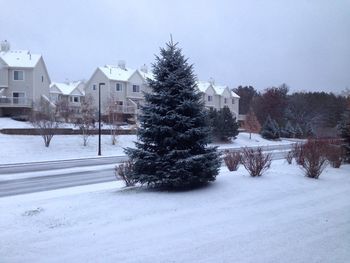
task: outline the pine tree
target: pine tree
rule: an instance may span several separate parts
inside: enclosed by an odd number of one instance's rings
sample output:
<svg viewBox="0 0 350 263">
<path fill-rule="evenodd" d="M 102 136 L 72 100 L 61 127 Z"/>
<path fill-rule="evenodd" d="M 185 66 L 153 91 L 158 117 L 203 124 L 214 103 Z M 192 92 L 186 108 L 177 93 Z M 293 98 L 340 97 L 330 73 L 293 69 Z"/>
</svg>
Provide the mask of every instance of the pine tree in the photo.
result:
<svg viewBox="0 0 350 263">
<path fill-rule="evenodd" d="M 253 110 L 250 108 L 248 112 L 244 121 L 243 127 L 248 133 L 249 131 L 249 139 L 251 139 L 251 134 L 254 133 L 259 133 L 261 129 L 261 126 Z"/>
<path fill-rule="evenodd" d="M 193 70 L 193 66 L 188 64 L 180 49 L 172 41 L 160 50 L 160 56 L 156 56 L 156 61 L 153 65 L 154 80 L 148 80 L 151 92 L 145 94 L 145 104 L 142 108 L 142 113 L 140 117 L 140 127 L 138 131 L 138 137 L 139 141 L 135 143 L 136 148 L 127 148 L 126 152 L 134 164 L 134 170 L 129 176 L 136 182 L 152 187 L 173 188 L 189 188 L 215 180 L 220 166 L 219 155 L 215 147 L 207 147 L 210 135 L 210 129 L 207 124 L 207 114 L 201 96 L 196 86 L 196 80 Z"/>
<path fill-rule="evenodd" d="M 211 122 L 212 124 L 212 135 L 217 139 L 225 142 L 229 141 L 237 136 L 239 132 L 238 131 L 239 125 L 235 118 L 232 114 L 229 108 L 225 106 L 225 107 L 219 110 L 220 111 L 212 110 L 210 114 L 211 114 L 212 118 L 213 118 Z"/>
<path fill-rule="evenodd" d="M 279 128 L 277 122 L 272 119 L 271 118 L 269 114 L 262 128 L 261 133 L 262 137 L 266 139 L 277 139 L 280 137 L 280 133 Z"/>
<path fill-rule="evenodd" d="M 305 135 L 309 138 L 315 137 L 315 132 L 313 127 L 311 123 L 309 121 L 306 125 L 305 130 Z"/>
<path fill-rule="evenodd" d="M 295 137 L 298 138 L 302 138 L 303 136 L 303 131 L 300 125 L 297 123 L 295 127 Z"/>
<path fill-rule="evenodd" d="M 350 109 L 349 109 L 345 111 L 339 124 L 338 123 L 338 128 L 340 135 L 344 140 L 345 157 L 345 161 L 349 163 L 350 163 Z"/>
<path fill-rule="evenodd" d="M 290 121 L 287 121 L 287 122 L 283 130 L 281 130 L 281 136 L 287 138 L 291 138 L 295 137 L 295 130 Z"/>
</svg>

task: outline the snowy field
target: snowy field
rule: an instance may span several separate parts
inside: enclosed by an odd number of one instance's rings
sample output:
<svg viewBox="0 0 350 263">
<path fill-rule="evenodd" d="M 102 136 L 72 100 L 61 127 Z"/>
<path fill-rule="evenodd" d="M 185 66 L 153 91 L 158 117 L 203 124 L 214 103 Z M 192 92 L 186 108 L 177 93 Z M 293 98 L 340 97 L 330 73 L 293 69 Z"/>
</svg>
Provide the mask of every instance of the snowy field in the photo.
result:
<svg viewBox="0 0 350 263">
<path fill-rule="evenodd" d="M 0 143 L 1 147 L 0 156 L 0 164 L 16 163 L 42 161 L 70 159 L 92 157 L 97 157 L 98 136 L 93 136 L 89 138 L 88 146 L 84 147 L 81 135 L 58 135 L 54 136 L 49 148 L 45 147 L 41 136 L 32 136 L 10 135 L 0 134 Z M 102 156 L 124 155 L 123 147 L 133 147 L 136 139 L 136 135 L 122 135 L 117 137 L 117 144 L 113 146 L 111 143 L 111 137 L 105 134 L 102 138 Z M 261 146 L 286 144 L 291 143 L 288 141 L 269 141 L 262 138 L 257 134 L 252 134 L 252 139 L 249 139 L 249 134 L 245 133 L 241 133 L 232 143 L 224 144 L 213 144 L 222 148 L 226 148 L 248 146 Z M 5 128 L 31 128 L 30 123 L 15 121 L 9 118 L 0 118 L 0 129 Z"/>
<path fill-rule="evenodd" d="M 244 169 L 231 173 L 223 168 L 216 182 L 205 188 L 184 192 L 158 192 L 141 189 L 122 189 L 120 182 L 115 182 L 19 196 L 0 198 L 1 215 L 0 220 L 1 237 L 0 242 L 0 262 L 148 262 L 152 263 L 161 262 L 278 262 L 339 263 L 350 262 L 350 165 L 343 166 L 339 169 L 327 168 L 318 180 L 305 178 L 297 165 L 288 165 L 281 161 L 275 161 L 267 174 L 260 178 L 250 178 Z"/>
</svg>

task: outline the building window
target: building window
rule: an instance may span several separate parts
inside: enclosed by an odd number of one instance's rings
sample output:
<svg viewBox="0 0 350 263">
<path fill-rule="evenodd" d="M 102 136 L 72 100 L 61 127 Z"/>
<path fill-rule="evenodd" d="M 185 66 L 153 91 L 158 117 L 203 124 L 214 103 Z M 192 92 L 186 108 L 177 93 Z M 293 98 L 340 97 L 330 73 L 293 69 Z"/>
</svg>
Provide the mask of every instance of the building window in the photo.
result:
<svg viewBox="0 0 350 263">
<path fill-rule="evenodd" d="M 123 106 L 123 101 L 116 101 L 116 105 L 121 106 Z"/>
<path fill-rule="evenodd" d="M 25 80 L 24 79 L 24 71 L 20 71 L 16 70 L 14 72 L 14 80 L 21 81 Z"/>
<path fill-rule="evenodd" d="M 41 81 L 44 82 L 44 76 L 41 76 Z"/>
<path fill-rule="evenodd" d="M 95 92 L 96 88 L 96 84 L 93 84 L 92 86 L 92 90 L 94 90 Z"/>
<path fill-rule="evenodd" d="M 79 102 L 79 97 L 75 96 L 73 98 L 74 103 L 75 102 Z"/>
<path fill-rule="evenodd" d="M 235 99 L 232 99 L 232 104 L 235 104 Z"/>
<path fill-rule="evenodd" d="M 208 94 L 208 99 L 207 97 L 208 102 L 211 102 L 213 99 L 213 97 L 209 95 Z"/>
<path fill-rule="evenodd" d="M 224 98 L 224 104 L 227 104 L 227 98 Z"/>
<path fill-rule="evenodd" d="M 140 86 L 138 85 L 133 85 L 133 92 L 140 92 Z"/>
<path fill-rule="evenodd" d="M 116 91 L 122 91 L 122 84 L 120 83 L 116 83 Z"/>
</svg>

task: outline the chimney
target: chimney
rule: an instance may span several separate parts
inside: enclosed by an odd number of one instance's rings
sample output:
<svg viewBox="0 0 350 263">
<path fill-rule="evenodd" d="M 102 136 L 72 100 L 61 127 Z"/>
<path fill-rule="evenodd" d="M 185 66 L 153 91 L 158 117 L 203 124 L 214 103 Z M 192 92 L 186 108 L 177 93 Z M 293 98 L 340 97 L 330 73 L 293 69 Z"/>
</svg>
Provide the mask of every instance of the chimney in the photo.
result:
<svg viewBox="0 0 350 263">
<path fill-rule="evenodd" d="M 142 65 L 144 66 L 141 66 L 140 70 L 144 73 L 148 73 L 148 68 L 146 64 Z"/>
<path fill-rule="evenodd" d="M 29 59 L 31 60 L 31 54 L 29 50 L 27 54 L 29 55 Z"/>
<path fill-rule="evenodd" d="M 5 40 L 1 42 L 0 47 L 0 51 L 3 52 L 8 52 L 10 49 L 10 43 L 6 40 Z"/>
<path fill-rule="evenodd" d="M 124 70 L 126 70 L 126 64 L 125 60 L 119 60 L 118 63 L 118 67 Z"/>
</svg>

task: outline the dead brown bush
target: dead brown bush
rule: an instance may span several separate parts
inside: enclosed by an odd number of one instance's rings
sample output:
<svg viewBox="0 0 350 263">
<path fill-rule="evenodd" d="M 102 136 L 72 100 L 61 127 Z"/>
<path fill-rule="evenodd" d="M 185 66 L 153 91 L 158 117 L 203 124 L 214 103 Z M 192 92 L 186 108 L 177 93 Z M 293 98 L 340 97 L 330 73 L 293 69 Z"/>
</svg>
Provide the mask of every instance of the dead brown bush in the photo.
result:
<svg viewBox="0 0 350 263">
<path fill-rule="evenodd" d="M 261 176 L 265 171 L 269 169 L 272 161 L 271 154 L 265 154 L 263 153 L 261 148 L 260 147 L 256 149 L 248 148 L 244 148 L 242 152 L 241 161 L 246 170 L 247 170 L 252 177 L 259 176 Z"/>
<path fill-rule="evenodd" d="M 225 163 L 229 170 L 230 171 L 237 171 L 238 168 L 241 160 L 241 156 L 240 152 L 226 152 L 224 158 L 223 158 Z"/>
</svg>

